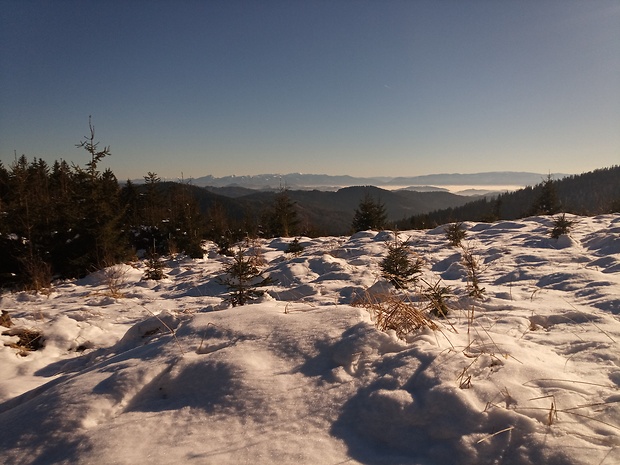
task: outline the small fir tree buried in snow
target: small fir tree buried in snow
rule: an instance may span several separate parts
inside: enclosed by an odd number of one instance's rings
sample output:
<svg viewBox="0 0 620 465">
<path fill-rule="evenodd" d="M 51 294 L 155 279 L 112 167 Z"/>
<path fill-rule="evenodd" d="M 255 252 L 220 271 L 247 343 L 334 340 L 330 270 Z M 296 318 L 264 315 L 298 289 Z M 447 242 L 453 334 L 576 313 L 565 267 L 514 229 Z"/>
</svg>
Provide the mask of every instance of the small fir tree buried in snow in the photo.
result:
<svg viewBox="0 0 620 465">
<path fill-rule="evenodd" d="M 256 268 L 263 266 L 267 263 L 263 254 L 263 251 L 261 247 L 260 240 L 256 238 L 246 238 L 246 246 L 247 248 L 243 254 L 247 255 L 251 265 L 258 267 Z M 234 252 L 232 255 L 234 256 Z"/>
<path fill-rule="evenodd" d="M 380 265 L 383 277 L 391 282 L 395 287 L 400 289 L 407 288 L 409 284 L 416 282 L 422 270 L 423 262 L 421 258 L 412 256 L 412 252 L 409 243 L 400 241 L 397 233 L 394 233 L 394 241 L 385 243 L 388 248 L 387 256 L 382 261 Z"/>
<path fill-rule="evenodd" d="M 299 242 L 299 238 L 295 238 L 292 242 L 289 243 L 286 250 L 285 249 L 285 253 L 294 255 L 295 256 L 299 256 L 303 252 L 304 248 Z"/>
<path fill-rule="evenodd" d="M 462 241 L 466 237 L 466 232 L 463 227 L 463 222 L 457 222 L 447 226 L 444 230 L 446 235 L 446 237 L 452 246 L 456 247 L 460 246 Z"/>
<path fill-rule="evenodd" d="M 441 286 L 441 279 L 433 284 L 427 283 L 427 287 L 425 291 L 423 291 L 423 296 L 427 302 L 427 306 L 426 307 L 431 314 L 435 316 L 444 318 L 448 316 L 449 310 L 447 302 L 452 296 L 452 288 L 448 286 Z"/>
<path fill-rule="evenodd" d="M 565 213 L 562 214 L 554 218 L 554 226 L 550 232 L 551 238 L 558 239 L 562 235 L 568 234 L 572 228 L 577 222 L 576 221 L 567 219 Z"/>
<path fill-rule="evenodd" d="M 159 280 L 164 279 L 165 275 L 163 271 L 164 263 L 157 254 L 153 253 L 148 258 L 146 263 L 147 267 L 144 274 L 144 279 L 151 280 Z"/>
<path fill-rule="evenodd" d="M 257 288 L 269 285 L 275 282 L 269 277 L 263 277 L 261 273 L 251 257 L 246 257 L 243 249 L 240 246 L 233 257 L 231 262 L 224 266 L 225 276 L 217 277 L 217 282 L 228 287 L 229 295 L 225 300 L 235 306 L 240 306 L 252 301 L 262 296 L 265 292 Z"/>
</svg>

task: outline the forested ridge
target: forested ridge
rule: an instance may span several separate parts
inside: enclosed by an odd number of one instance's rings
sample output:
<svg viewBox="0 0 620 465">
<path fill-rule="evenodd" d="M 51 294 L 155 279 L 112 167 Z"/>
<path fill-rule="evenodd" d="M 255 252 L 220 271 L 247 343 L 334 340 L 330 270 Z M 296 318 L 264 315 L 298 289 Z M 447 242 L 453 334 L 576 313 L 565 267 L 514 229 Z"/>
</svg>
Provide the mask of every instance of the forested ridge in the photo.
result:
<svg viewBox="0 0 620 465">
<path fill-rule="evenodd" d="M 429 213 L 414 215 L 397 223 L 398 229 L 422 229 L 457 221 L 477 221 L 490 222 L 500 220 L 512 220 L 534 215 L 552 215 L 561 212 L 587 216 L 620 211 L 620 166 L 612 166 L 577 175 L 573 175 L 557 180 L 548 177 L 535 186 L 529 186 L 518 190 L 476 200 L 459 207 L 435 210 Z"/>
</svg>

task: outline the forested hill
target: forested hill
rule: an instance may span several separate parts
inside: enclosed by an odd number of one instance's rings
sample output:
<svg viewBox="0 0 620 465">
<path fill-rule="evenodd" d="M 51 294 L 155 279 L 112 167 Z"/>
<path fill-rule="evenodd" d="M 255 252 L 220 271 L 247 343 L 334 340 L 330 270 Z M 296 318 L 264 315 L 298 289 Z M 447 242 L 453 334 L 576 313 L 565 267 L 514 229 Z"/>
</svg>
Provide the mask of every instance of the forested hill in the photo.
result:
<svg viewBox="0 0 620 465">
<path fill-rule="evenodd" d="M 512 192 L 501 194 L 494 198 L 484 198 L 469 202 L 462 206 L 436 210 L 427 214 L 414 215 L 398 223 L 399 229 L 425 228 L 456 221 L 493 221 L 501 219 L 516 219 L 538 214 L 552 214 L 563 212 L 584 215 L 593 215 L 620 211 L 620 166 L 612 166 L 577 175 L 569 176 L 559 180 L 554 180 L 550 177 L 535 185 Z"/>
<path fill-rule="evenodd" d="M 403 190 L 391 191 L 372 186 L 355 186 L 341 189 L 335 192 L 314 190 L 287 190 L 287 195 L 294 204 L 301 222 L 303 231 L 307 234 L 316 235 L 343 235 L 349 233 L 355 210 L 364 196 L 369 195 L 384 205 L 388 221 L 394 221 L 443 208 L 465 205 L 472 197 L 458 195 L 447 192 L 419 192 Z M 236 188 L 203 188 L 195 186 L 188 187 L 200 206 L 201 211 L 206 217 L 215 205 L 220 206 L 230 219 L 238 221 L 243 220 L 260 223 L 261 215 L 270 209 L 279 193 L 272 191 L 258 191 Z M 167 183 L 161 182 L 161 189 L 173 188 L 176 183 Z"/>
<path fill-rule="evenodd" d="M 289 196 L 295 203 L 302 218 L 310 224 L 316 232 L 322 235 L 343 235 L 349 233 L 355 210 L 364 196 L 369 195 L 384 205 L 388 221 L 395 221 L 416 214 L 429 212 L 439 208 L 454 207 L 465 204 L 471 198 L 444 192 L 389 191 L 372 186 L 356 186 L 341 189 L 335 192 L 316 191 L 288 191 Z M 251 200 L 254 196 L 248 196 L 243 199 Z"/>
</svg>

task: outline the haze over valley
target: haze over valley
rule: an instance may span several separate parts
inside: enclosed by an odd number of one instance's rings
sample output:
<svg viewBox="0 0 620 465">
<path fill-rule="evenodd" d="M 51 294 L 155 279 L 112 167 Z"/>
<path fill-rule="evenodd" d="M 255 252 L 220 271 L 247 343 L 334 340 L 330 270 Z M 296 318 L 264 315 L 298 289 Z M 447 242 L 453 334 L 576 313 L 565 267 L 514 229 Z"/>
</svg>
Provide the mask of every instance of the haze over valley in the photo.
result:
<svg viewBox="0 0 620 465">
<path fill-rule="evenodd" d="M 357 177 L 346 175 L 337 176 L 333 175 L 292 173 L 286 174 L 235 175 L 221 177 L 207 176 L 191 177 L 184 180 L 194 185 L 204 187 L 238 187 L 261 190 L 298 189 L 336 190 L 345 187 L 370 185 L 390 190 L 404 189 L 421 192 L 427 191 L 447 191 L 463 195 L 478 195 L 513 190 L 523 187 L 536 185 L 550 174 L 523 172 L 483 172 L 467 174 L 456 173 L 423 175 L 419 176 L 377 177 Z M 557 180 L 563 178 L 568 175 L 561 173 L 552 173 L 552 177 Z M 133 182 L 142 183 L 145 179 L 137 179 Z M 176 178 L 169 181 L 178 181 L 180 178 Z"/>
</svg>

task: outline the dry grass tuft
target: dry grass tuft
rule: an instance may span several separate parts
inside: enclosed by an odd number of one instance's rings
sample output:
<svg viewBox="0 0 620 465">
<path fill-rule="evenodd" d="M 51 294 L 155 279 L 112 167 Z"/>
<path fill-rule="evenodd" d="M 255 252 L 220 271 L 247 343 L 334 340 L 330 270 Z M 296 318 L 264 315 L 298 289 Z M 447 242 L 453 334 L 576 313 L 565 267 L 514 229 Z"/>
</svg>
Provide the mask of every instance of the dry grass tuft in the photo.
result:
<svg viewBox="0 0 620 465">
<path fill-rule="evenodd" d="M 12 329 L 3 332 L 2 335 L 15 336 L 19 337 L 19 341 L 15 343 L 8 343 L 4 345 L 18 350 L 18 354 L 22 356 L 27 356 L 30 352 L 42 349 L 44 346 L 43 334 L 41 332 L 23 327 L 19 328 L 13 327 Z"/>
<path fill-rule="evenodd" d="M 354 306 L 362 307 L 368 310 L 371 314 L 378 329 L 382 331 L 394 330 L 399 338 L 403 339 L 409 334 L 423 328 L 429 328 L 433 330 L 439 329 L 435 322 L 430 318 L 425 310 L 418 307 L 404 296 L 392 292 L 382 294 L 372 295 L 367 293 L 361 298 L 353 303 Z"/>
<path fill-rule="evenodd" d="M 31 290 L 37 292 L 43 292 L 47 289 L 51 288 L 52 282 L 52 270 L 50 264 L 37 257 L 31 257 L 25 258 L 19 260 L 24 273 L 27 278 L 27 283 L 24 290 Z"/>
<path fill-rule="evenodd" d="M 5 310 L 2 310 L 2 313 L 0 317 L 0 326 L 5 326 L 3 327 L 9 328 L 14 325 L 13 324 L 9 312 Z"/>
<path fill-rule="evenodd" d="M 461 253 L 461 262 L 466 268 L 468 280 L 467 284 L 467 288 L 469 292 L 469 296 L 478 299 L 482 299 L 486 289 L 480 286 L 480 276 L 482 272 L 481 258 L 473 253 L 471 247 L 461 245 L 462 252 Z"/>
</svg>

